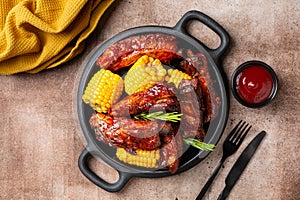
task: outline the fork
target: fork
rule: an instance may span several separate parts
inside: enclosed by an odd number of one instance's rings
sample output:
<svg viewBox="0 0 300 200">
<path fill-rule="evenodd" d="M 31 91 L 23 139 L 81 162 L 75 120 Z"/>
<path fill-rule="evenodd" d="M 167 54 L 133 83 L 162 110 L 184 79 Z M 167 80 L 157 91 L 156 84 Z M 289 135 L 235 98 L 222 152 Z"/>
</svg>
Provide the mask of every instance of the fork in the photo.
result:
<svg viewBox="0 0 300 200">
<path fill-rule="evenodd" d="M 235 153 L 238 149 L 242 143 L 247 134 L 251 128 L 253 126 L 249 126 L 249 124 L 242 120 L 241 120 L 231 131 L 225 140 L 223 144 L 223 155 L 220 161 L 210 177 L 206 183 L 197 197 L 196 200 L 201 200 L 204 196 L 206 192 L 209 188 L 219 171 L 221 167 L 224 163 L 227 158 Z"/>
</svg>

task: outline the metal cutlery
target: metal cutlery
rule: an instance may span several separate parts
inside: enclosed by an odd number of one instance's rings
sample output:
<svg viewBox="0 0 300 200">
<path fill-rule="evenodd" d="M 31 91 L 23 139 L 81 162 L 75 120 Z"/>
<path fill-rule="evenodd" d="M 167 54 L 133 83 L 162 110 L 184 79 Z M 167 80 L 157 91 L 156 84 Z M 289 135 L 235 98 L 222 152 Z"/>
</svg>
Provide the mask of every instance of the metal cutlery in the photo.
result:
<svg viewBox="0 0 300 200">
<path fill-rule="evenodd" d="M 213 173 L 206 183 L 197 197 L 196 200 L 201 200 L 204 196 L 206 192 L 209 188 L 219 171 L 221 167 L 227 158 L 235 153 L 238 149 L 242 143 L 247 134 L 251 128 L 253 126 L 248 126 L 250 125 L 245 123 L 247 122 L 241 120 L 233 129 L 229 134 L 225 140 L 223 144 L 223 155 L 220 161 L 217 166 L 213 172 Z"/>
<path fill-rule="evenodd" d="M 231 169 L 225 180 L 226 185 L 224 189 L 221 193 L 218 198 L 218 200 L 225 200 L 234 186 L 237 181 L 246 167 L 250 160 L 254 154 L 257 148 L 266 134 L 266 132 L 262 131 L 251 141 L 239 157 Z"/>
</svg>

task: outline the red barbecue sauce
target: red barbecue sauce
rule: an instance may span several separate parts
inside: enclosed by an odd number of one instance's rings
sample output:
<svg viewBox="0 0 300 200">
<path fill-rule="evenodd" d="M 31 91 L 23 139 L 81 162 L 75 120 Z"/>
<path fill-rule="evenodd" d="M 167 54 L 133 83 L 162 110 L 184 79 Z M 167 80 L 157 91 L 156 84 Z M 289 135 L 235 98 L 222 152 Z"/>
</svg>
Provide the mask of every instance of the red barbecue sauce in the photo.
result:
<svg viewBox="0 0 300 200">
<path fill-rule="evenodd" d="M 258 66 L 253 65 L 255 66 L 251 66 L 247 67 L 238 74 L 236 81 L 236 89 L 241 99 L 248 103 L 253 104 L 263 103 L 266 99 L 267 100 L 271 93 L 273 88 L 273 82 L 271 74 L 265 68 Z"/>
</svg>

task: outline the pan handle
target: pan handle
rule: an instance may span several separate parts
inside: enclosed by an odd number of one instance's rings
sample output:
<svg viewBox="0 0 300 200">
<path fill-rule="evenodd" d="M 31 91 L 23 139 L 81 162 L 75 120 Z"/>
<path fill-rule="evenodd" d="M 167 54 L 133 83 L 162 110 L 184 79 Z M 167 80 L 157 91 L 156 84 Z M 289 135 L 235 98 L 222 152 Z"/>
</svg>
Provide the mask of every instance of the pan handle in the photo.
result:
<svg viewBox="0 0 300 200">
<path fill-rule="evenodd" d="M 85 148 L 84 148 L 78 160 L 78 164 L 81 171 L 88 179 L 96 185 L 105 190 L 109 192 L 117 192 L 121 190 L 126 184 L 132 176 L 128 173 L 118 171 L 119 175 L 119 179 L 114 183 L 109 183 L 104 180 L 97 175 L 92 171 L 88 165 L 88 159 L 92 156 L 90 152 Z"/>
<path fill-rule="evenodd" d="M 202 23 L 204 24 L 214 31 L 221 39 L 221 43 L 219 47 L 215 49 L 211 49 L 209 48 L 200 41 L 198 40 L 201 45 L 206 49 L 213 58 L 215 61 L 219 62 L 219 60 L 228 48 L 230 39 L 229 35 L 225 29 L 213 19 L 201 12 L 194 10 L 187 12 L 178 22 L 175 26 L 174 29 L 185 34 L 191 35 L 188 33 L 187 26 L 188 22 L 192 20 L 197 20 Z"/>
</svg>

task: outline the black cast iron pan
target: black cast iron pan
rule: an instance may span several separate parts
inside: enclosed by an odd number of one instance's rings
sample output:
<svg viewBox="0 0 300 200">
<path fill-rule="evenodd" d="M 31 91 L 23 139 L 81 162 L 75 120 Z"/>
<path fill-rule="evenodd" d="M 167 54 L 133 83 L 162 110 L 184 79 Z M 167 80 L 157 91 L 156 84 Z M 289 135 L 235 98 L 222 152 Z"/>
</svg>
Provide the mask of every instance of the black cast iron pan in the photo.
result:
<svg viewBox="0 0 300 200">
<path fill-rule="evenodd" d="M 196 51 L 203 53 L 206 57 L 208 64 L 209 72 L 212 78 L 215 82 L 215 87 L 218 94 L 221 99 L 218 115 L 206 127 L 207 134 L 204 142 L 217 144 L 222 134 L 226 124 L 228 116 L 229 105 L 227 83 L 220 62 L 221 57 L 223 56 L 229 45 L 229 35 L 220 25 L 208 16 L 198 11 L 189 11 L 182 17 L 174 27 L 152 26 L 148 26 L 133 28 L 122 32 L 113 37 L 97 47 L 85 63 L 85 67 L 80 79 L 77 95 L 77 112 L 80 125 L 85 137 L 87 144 L 79 158 L 79 167 L 82 173 L 91 181 L 98 186 L 109 192 L 116 192 L 122 189 L 132 177 L 163 177 L 173 175 L 166 169 L 151 170 L 144 168 L 139 168 L 125 164 L 119 161 L 115 157 L 113 148 L 103 144 L 96 140 L 94 131 L 90 128 L 89 119 L 94 111 L 82 101 L 82 95 L 87 84 L 93 75 L 99 68 L 95 63 L 97 58 L 112 44 L 123 39 L 134 35 L 154 33 L 159 33 L 168 34 L 174 36 L 180 40 L 183 45 Z M 190 35 L 187 29 L 188 22 L 193 20 L 199 21 L 204 24 L 216 33 L 220 37 L 221 41 L 219 47 L 215 49 L 211 49 L 206 46 L 200 41 Z M 88 160 L 92 155 L 100 158 L 109 165 L 119 172 L 119 179 L 114 183 L 108 183 L 92 171 L 88 164 Z M 187 149 L 182 156 L 179 167 L 175 174 L 188 170 L 203 160 L 210 152 L 200 151 L 192 147 Z"/>
</svg>

